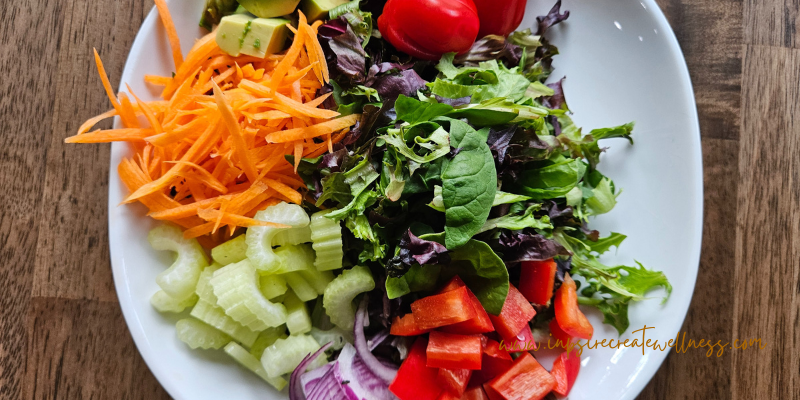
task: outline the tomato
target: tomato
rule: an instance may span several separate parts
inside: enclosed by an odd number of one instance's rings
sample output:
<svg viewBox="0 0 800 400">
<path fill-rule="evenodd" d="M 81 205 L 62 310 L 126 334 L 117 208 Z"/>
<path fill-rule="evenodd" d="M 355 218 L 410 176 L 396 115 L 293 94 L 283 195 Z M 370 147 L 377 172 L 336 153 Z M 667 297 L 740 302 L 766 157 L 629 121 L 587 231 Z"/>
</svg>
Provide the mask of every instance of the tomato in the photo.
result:
<svg viewBox="0 0 800 400">
<path fill-rule="evenodd" d="M 565 274 L 564 282 L 556 292 L 554 305 L 556 318 L 558 325 L 564 332 L 570 336 L 590 340 L 593 334 L 593 328 L 591 324 L 579 308 L 577 297 L 577 288 L 575 283 L 569 275 Z"/>
<path fill-rule="evenodd" d="M 464 393 L 473 371 L 468 369 L 458 369 L 440 368 L 438 374 L 440 385 L 446 391 L 455 396 L 455 398 L 460 398 Z"/>
<path fill-rule="evenodd" d="M 441 331 L 460 334 L 479 334 L 494 331 L 494 328 L 488 314 L 485 310 L 476 296 L 467 288 L 468 294 L 473 304 L 477 315 L 473 318 L 459 323 L 442 327 Z M 466 287 L 465 283 L 456 275 L 450 281 L 439 293 L 442 293 L 454 290 L 462 287 Z"/>
<path fill-rule="evenodd" d="M 428 332 L 430 330 L 425 330 L 421 329 L 417 326 L 412 312 L 402 317 L 395 317 L 395 318 L 391 325 L 390 332 L 391 335 L 400 336 L 415 336 L 423 334 Z"/>
<path fill-rule="evenodd" d="M 490 318 L 498 334 L 503 338 L 513 338 L 523 329 L 536 314 L 535 310 L 527 300 L 513 285 L 509 284 L 509 291 L 506 299 L 499 316 L 490 315 Z"/>
<path fill-rule="evenodd" d="M 561 396 L 567 396 L 575 382 L 580 369 L 580 357 L 576 351 L 568 351 L 561 354 L 555 361 L 551 370 L 551 375 L 556 379 L 556 385 L 553 391 Z"/>
<path fill-rule="evenodd" d="M 556 380 L 542 367 L 531 354 L 523 351 L 522 355 L 515 360 L 511 368 L 503 374 L 484 384 L 484 387 L 490 399 L 519 400 L 539 400 L 545 397 L 548 393 L 552 391 L 556 384 Z"/>
<path fill-rule="evenodd" d="M 527 0 L 474 0 L 480 21 L 480 29 L 478 35 L 479 38 L 492 34 L 497 35 L 506 36 L 515 30 L 520 24 L 524 16 Z"/>
<path fill-rule="evenodd" d="M 480 336 L 471 336 L 452 334 L 435 331 L 430 333 L 426 354 L 428 367 L 458 369 L 463 369 L 480 370 L 482 349 L 481 340 Z"/>
<path fill-rule="evenodd" d="M 460 400 L 489 400 L 489 399 L 484 390 L 482 386 L 473 386 L 475 387 L 468 388 L 465 392 L 461 397 Z"/>
<path fill-rule="evenodd" d="M 520 266 L 521 270 L 519 289 L 526 299 L 532 303 L 543 305 L 547 305 L 553 295 L 553 291 L 557 266 L 556 262 L 552 259 L 544 261 L 523 261 Z"/>
<path fill-rule="evenodd" d="M 493 340 L 489 339 L 484 347 L 482 358 L 482 367 L 480 371 L 475 371 L 470 381 L 470 385 L 480 385 L 507 371 L 513 365 L 513 360 L 508 351 L 500 347 L 499 343 Z"/>
<path fill-rule="evenodd" d="M 418 328 L 423 329 L 432 329 L 443 326 L 457 323 L 474 318 L 477 314 L 469 295 L 466 286 L 461 288 L 443 293 L 426 297 L 418 300 L 411 304 L 411 307 L 415 322 Z"/>
<path fill-rule="evenodd" d="M 389 387 L 389 390 L 401 400 L 437 400 L 442 390 L 437 382 L 438 376 L 438 369 L 427 367 L 426 352 L 428 341 L 425 337 L 421 337 L 416 340 L 407 357 L 400 367 L 394 380 Z"/>
<path fill-rule="evenodd" d="M 480 27 L 480 23 L 477 10 L 472 0 L 388 0 L 385 5 L 382 14 L 378 19 L 378 27 L 382 35 L 399 50 L 415 57 L 430 60 L 438 60 L 444 53 L 451 52 L 462 53 L 470 49 L 476 38 Z"/>
</svg>

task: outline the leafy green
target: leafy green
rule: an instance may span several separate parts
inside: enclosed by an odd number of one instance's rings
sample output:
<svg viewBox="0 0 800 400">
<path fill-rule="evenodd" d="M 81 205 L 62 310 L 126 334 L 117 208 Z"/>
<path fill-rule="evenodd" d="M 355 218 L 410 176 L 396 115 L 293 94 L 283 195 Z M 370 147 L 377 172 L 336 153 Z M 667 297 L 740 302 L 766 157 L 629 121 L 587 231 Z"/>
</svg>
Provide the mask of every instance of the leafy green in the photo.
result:
<svg viewBox="0 0 800 400">
<path fill-rule="evenodd" d="M 597 215 L 606 213 L 612 210 L 616 203 L 616 196 L 613 192 L 610 179 L 604 177 L 597 186 L 591 190 L 591 197 L 585 200 L 588 211 L 592 214 Z"/>
<path fill-rule="evenodd" d="M 388 129 L 387 134 L 379 137 L 395 148 L 400 154 L 417 163 L 421 164 L 428 163 L 448 154 L 450 149 L 449 135 L 447 131 L 437 124 L 432 122 L 420 122 L 415 124 L 402 126 L 400 129 Z M 413 142 L 411 146 L 407 145 L 408 140 Z"/>
<path fill-rule="evenodd" d="M 586 166 L 580 159 L 567 159 L 542 167 L 529 167 L 523 170 L 520 178 L 515 185 L 519 192 L 535 199 L 546 199 L 562 197 L 575 188 L 583 177 L 586 170 Z"/>
<path fill-rule="evenodd" d="M 357 238 L 368 242 L 371 246 L 371 250 L 367 248 L 360 254 L 360 260 L 380 261 L 385 255 L 385 245 L 381 243 L 380 239 L 365 215 L 359 214 L 354 216 L 352 215 L 348 216 L 345 221 L 345 225 L 353 234 Z"/>
<path fill-rule="evenodd" d="M 393 299 L 398 298 L 412 292 L 411 291 L 408 284 L 404 276 L 398 277 L 393 277 L 389 276 L 386 280 L 385 287 L 386 285 L 386 294 L 389 299 Z"/>
<path fill-rule="evenodd" d="M 554 227 L 550 222 L 549 216 L 544 216 L 540 219 L 535 217 L 534 212 L 541 208 L 541 204 L 536 204 L 531 206 L 521 215 L 508 214 L 500 217 L 488 220 L 481 227 L 480 232 L 484 232 L 493 229 L 499 228 L 511 230 L 521 230 L 526 228 L 545 229 L 551 229 Z"/>
<path fill-rule="evenodd" d="M 590 241 L 586 241 L 583 243 L 587 244 L 591 251 L 602 254 L 608 251 L 610 247 L 614 246 L 618 248 L 627 237 L 628 236 L 615 232 L 611 232 L 611 234 L 605 238 L 601 238 L 594 242 Z"/>
<path fill-rule="evenodd" d="M 395 103 L 395 108 L 397 115 L 397 119 L 413 124 L 420 122 L 430 121 L 436 117 L 444 115 L 453 110 L 453 107 L 447 104 L 435 102 L 423 102 L 403 95 L 399 95 Z"/>
<path fill-rule="evenodd" d="M 445 75 L 445 79 L 438 78 L 432 83 L 428 84 L 433 94 L 447 98 L 455 99 L 470 96 L 473 103 L 477 103 L 498 97 L 505 97 L 514 102 L 522 99 L 531 83 L 528 79 L 521 75 L 516 67 L 509 69 L 495 60 L 481 62 L 478 67 L 470 67 L 456 68 L 452 63 L 452 55 L 441 58 L 437 68 Z"/>
</svg>

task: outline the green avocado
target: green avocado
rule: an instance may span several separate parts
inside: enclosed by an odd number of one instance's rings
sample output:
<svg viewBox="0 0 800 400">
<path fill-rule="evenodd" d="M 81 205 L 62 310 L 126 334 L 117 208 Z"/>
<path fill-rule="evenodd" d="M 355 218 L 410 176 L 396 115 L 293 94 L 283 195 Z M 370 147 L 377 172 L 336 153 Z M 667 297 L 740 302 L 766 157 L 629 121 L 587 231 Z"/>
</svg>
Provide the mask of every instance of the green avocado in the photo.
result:
<svg viewBox="0 0 800 400">
<path fill-rule="evenodd" d="M 288 34 L 286 24 L 290 22 L 286 19 L 270 18 L 256 18 L 248 14 L 234 14 L 221 19 L 216 35 L 216 42 L 223 51 L 233 56 L 244 54 L 256 57 L 264 57 L 268 54 L 272 54 L 282 51 Z"/>
<path fill-rule="evenodd" d="M 303 12 L 306 16 L 309 22 L 328 18 L 328 12 L 332 9 L 338 6 L 349 2 L 349 0 L 302 0 L 300 7 Z"/>
<path fill-rule="evenodd" d="M 239 0 L 239 4 L 245 8 L 249 12 L 260 18 L 272 18 L 291 14 L 297 7 L 300 0 Z"/>
</svg>

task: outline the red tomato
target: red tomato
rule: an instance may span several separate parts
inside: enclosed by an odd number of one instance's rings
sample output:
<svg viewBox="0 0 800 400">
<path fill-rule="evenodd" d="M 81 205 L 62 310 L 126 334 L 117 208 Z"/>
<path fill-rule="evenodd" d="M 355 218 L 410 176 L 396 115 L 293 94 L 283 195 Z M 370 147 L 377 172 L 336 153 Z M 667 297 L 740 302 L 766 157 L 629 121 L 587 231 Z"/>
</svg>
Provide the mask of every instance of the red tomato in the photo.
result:
<svg viewBox="0 0 800 400">
<path fill-rule="evenodd" d="M 418 300 L 411 304 L 411 307 L 417 327 L 421 329 L 431 329 L 464 321 L 474 318 L 477 314 L 469 295 L 466 286 L 452 291 L 426 297 Z"/>
<path fill-rule="evenodd" d="M 480 24 L 476 7 L 472 0 L 388 0 L 385 5 L 382 14 L 378 19 L 378 26 L 381 33 L 387 40 L 399 50 L 418 58 L 433 60 L 438 60 L 442 54 L 449 52 L 461 53 L 467 51 L 473 44 L 477 36 Z"/>
<path fill-rule="evenodd" d="M 480 28 L 478 34 L 479 38 L 492 34 L 497 35 L 506 36 L 515 30 L 520 24 L 524 16 L 527 0 L 474 0 L 480 21 Z"/>
<path fill-rule="evenodd" d="M 438 374 L 440 385 L 445 391 L 455 396 L 456 399 L 460 398 L 464 393 L 473 371 L 468 369 L 456 369 L 440 368 Z"/>
<path fill-rule="evenodd" d="M 475 386 L 467 389 L 460 399 L 461 400 L 489 400 L 489 399 L 484 390 L 482 386 Z"/>
<path fill-rule="evenodd" d="M 521 270 L 519 290 L 526 298 L 526 299 L 532 303 L 543 305 L 547 305 L 553 295 L 553 291 L 557 266 L 556 262 L 552 259 L 544 261 L 523 261 L 520 266 Z"/>
<path fill-rule="evenodd" d="M 436 400 L 442 391 L 437 382 L 438 376 L 438 370 L 434 368 L 430 368 L 426 366 L 426 351 L 428 340 L 423 337 L 419 337 L 415 342 L 409 354 L 400 367 L 394 380 L 388 388 L 393 393 L 401 400 Z"/>
<path fill-rule="evenodd" d="M 509 292 L 499 316 L 490 315 L 490 318 L 498 334 L 503 338 L 511 338 L 516 336 L 529 322 L 536 314 L 534 309 L 527 300 L 513 285 L 509 284 Z"/>
<path fill-rule="evenodd" d="M 391 335 L 400 336 L 415 336 L 423 334 L 428 332 L 430 330 L 425 330 L 421 329 L 417 326 L 412 312 L 402 317 L 395 317 L 395 318 L 391 325 L 390 332 Z"/>
<path fill-rule="evenodd" d="M 484 388 L 491 399 L 518 400 L 539 400 L 545 397 L 556 385 L 556 381 L 535 359 L 530 353 L 524 352 L 520 357 L 515 360 L 513 366 L 503 374 L 484 384 Z"/>
<path fill-rule="evenodd" d="M 452 334 L 435 331 L 430 333 L 429 340 L 427 347 L 427 367 L 458 369 L 463 369 L 480 370 L 482 349 L 481 340 L 480 336 L 471 336 Z"/>
<path fill-rule="evenodd" d="M 475 309 L 477 315 L 473 318 L 459 323 L 442 327 L 441 331 L 460 334 L 479 334 L 494 331 L 494 328 L 488 314 L 485 310 L 476 296 L 467 288 L 469 296 Z M 462 287 L 466 287 L 465 283 L 457 276 L 454 276 L 440 292 L 442 293 L 454 290 Z"/>
<path fill-rule="evenodd" d="M 561 354 L 554 362 L 551 372 L 551 375 L 556 379 L 556 385 L 553 391 L 561 396 L 567 396 L 569 393 L 576 379 L 580 369 L 580 357 L 576 351 L 569 351 Z"/>
<path fill-rule="evenodd" d="M 559 327 L 567 334 L 571 336 L 588 340 L 593 336 L 593 328 L 591 324 L 579 308 L 577 298 L 577 289 L 576 285 L 569 275 L 565 274 L 564 282 L 556 292 L 554 306 L 556 319 Z"/>
</svg>

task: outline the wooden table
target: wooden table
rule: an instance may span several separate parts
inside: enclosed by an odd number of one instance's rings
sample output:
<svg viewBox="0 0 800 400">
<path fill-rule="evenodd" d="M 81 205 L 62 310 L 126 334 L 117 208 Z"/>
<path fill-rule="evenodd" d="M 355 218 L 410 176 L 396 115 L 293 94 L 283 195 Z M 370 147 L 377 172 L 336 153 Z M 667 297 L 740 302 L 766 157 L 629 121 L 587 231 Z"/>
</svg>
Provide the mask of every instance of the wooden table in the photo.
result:
<svg viewBox="0 0 800 400">
<path fill-rule="evenodd" d="M 139 26 L 152 6 L 152 0 L 16 0 L 0 2 L 0 150 L 0 205 L 0 358 L 0 399 L 148 399 L 169 398 L 138 355 L 122 317 L 112 282 L 107 241 L 107 205 L 109 146 L 65 146 L 62 139 L 73 134 L 83 119 L 109 108 L 90 57 L 93 45 L 101 51 L 113 84 L 117 86 L 126 57 Z M 683 329 L 695 338 L 731 339 L 761 337 L 769 347 L 760 351 L 729 351 L 721 358 L 706 358 L 702 350 L 669 357 L 640 397 L 644 399 L 800 399 L 800 126 L 800 56 L 800 35 L 795 27 L 800 20 L 799 2 L 787 0 L 659 0 L 686 55 L 695 89 L 701 122 L 705 180 L 705 218 L 703 252 L 695 296 Z"/>
</svg>

